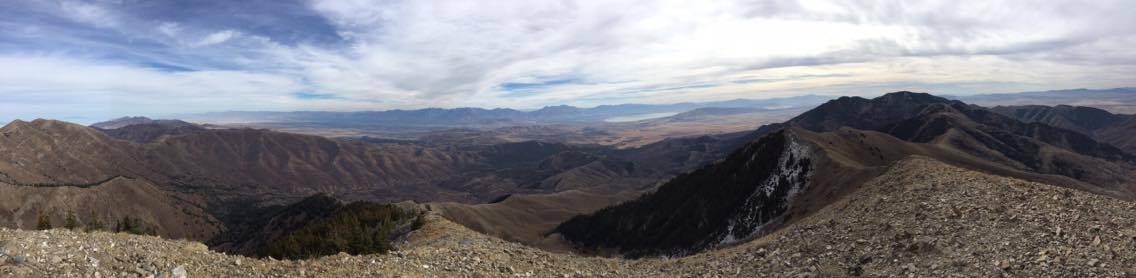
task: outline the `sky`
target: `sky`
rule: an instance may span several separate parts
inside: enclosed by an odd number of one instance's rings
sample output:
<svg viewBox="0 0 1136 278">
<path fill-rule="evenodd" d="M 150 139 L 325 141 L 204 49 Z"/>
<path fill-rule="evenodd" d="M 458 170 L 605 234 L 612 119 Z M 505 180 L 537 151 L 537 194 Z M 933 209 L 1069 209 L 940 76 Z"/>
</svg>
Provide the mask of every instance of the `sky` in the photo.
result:
<svg viewBox="0 0 1136 278">
<path fill-rule="evenodd" d="M 0 120 L 44 118 L 89 122 L 129 115 L 155 116 L 232 110 L 279 111 L 312 110 L 347 111 L 443 107 L 528 108 L 564 104 L 583 106 L 625 103 L 665 103 L 750 98 L 769 98 L 809 94 L 870 96 L 900 90 L 957 95 L 1076 88 L 1136 87 L 1136 0 L 910 1 L 803 1 L 786 0 L 646 1 L 604 0 L 587 1 L 501 0 L 484 1 L 248 0 L 153 1 L 135 0 L 0 0 Z"/>
</svg>

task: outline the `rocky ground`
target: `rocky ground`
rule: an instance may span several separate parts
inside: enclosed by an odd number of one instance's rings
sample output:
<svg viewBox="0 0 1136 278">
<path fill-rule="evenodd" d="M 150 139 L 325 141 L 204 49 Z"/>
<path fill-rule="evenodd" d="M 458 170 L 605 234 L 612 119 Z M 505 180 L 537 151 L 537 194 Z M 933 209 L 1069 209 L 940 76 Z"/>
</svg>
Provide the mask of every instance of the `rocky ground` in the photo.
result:
<svg viewBox="0 0 1136 278">
<path fill-rule="evenodd" d="M 1002 276 L 1025 277 L 1131 277 L 1136 275 L 1136 203 L 1053 186 L 988 175 L 952 167 L 927 159 L 908 159 L 866 185 L 863 189 L 792 226 L 744 245 L 681 259 L 708 265 L 707 269 L 732 269 L 747 276 L 804 276 L 993 277 Z M 684 267 L 672 267 L 686 272 Z M 663 269 L 672 268 L 661 263 Z"/>
<path fill-rule="evenodd" d="M 635 262 L 606 258 L 585 258 L 563 254 L 554 254 L 479 234 L 434 215 L 429 215 L 427 223 L 423 228 L 412 233 L 397 251 L 382 255 L 352 256 L 344 254 L 303 261 L 260 259 L 217 253 L 196 242 L 100 232 L 86 233 L 58 229 L 46 231 L 0 230 L 0 239 L 6 242 L 6 254 L 23 257 L 25 261 L 17 265 L 11 260 L 0 266 L 0 277 L 32 277 L 55 276 L 78 277 L 439 277 L 506 277 L 635 276 L 628 265 Z"/>
<path fill-rule="evenodd" d="M 851 276 L 892 277 L 980 277 L 1003 276 L 1028 277 L 1130 277 L 1136 274 L 1136 203 L 1046 185 L 966 171 L 926 159 L 907 159 L 867 185 L 863 189 L 791 227 L 744 244 L 682 258 L 630 260 L 589 257 L 551 253 L 479 234 L 432 214 L 426 226 L 410 235 L 397 252 L 383 255 L 349 256 L 344 254 L 305 261 L 285 261 L 239 257 L 212 252 L 199 243 L 140 236 L 94 232 L 0 230 L 5 255 L 20 256 L 26 261 L 18 264 L 7 258 L 0 268 L 0 277 L 74 276 L 79 277 L 201 277 L 277 277 L 282 276 L 357 277 L 578 277 L 604 276 L 615 277 L 828 277 Z"/>
</svg>

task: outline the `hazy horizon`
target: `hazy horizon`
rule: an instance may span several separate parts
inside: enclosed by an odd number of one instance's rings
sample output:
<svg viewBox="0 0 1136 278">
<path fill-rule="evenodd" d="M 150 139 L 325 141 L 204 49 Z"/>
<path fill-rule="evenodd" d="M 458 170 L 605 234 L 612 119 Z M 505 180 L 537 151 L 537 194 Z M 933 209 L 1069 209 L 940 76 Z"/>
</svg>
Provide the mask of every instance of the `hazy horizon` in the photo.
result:
<svg viewBox="0 0 1136 278">
<path fill-rule="evenodd" d="M 360 111 L 465 107 L 531 109 L 555 105 L 591 106 L 632 103 L 657 104 L 816 95 L 875 95 L 902 90 L 954 95 L 1136 86 L 1136 52 L 1130 47 L 1136 40 L 1136 20 L 1127 14 L 1136 4 L 1128 1 L 994 1 L 978 3 L 947 1 L 859 1 L 716 1 L 708 4 L 679 1 L 497 1 L 490 3 L 467 1 L 197 1 L 193 2 L 110 0 L 72 1 L 11 0 L 0 15 L 0 85 L 0 120 L 48 118 L 88 123 L 127 115 L 160 116 L 223 111 Z"/>
<path fill-rule="evenodd" d="M 988 95 L 1046 92 L 1060 92 L 1084 90 L 1093 91 L 1124 90 L 1136 90 L 1136 87 L 1111 87 L 1099 89 L 1085 89 L 1085 87 L 1078 87 L 1078 89 L 1066 89 L 1020 92 L 973 93 L 963 94 L 938 94 L 931 92 L 912 90 L 902 90 L 882 92 L 868 92 L 860 94 L 834 94 L 830 95 L 812 94 L 807 94 L 787 96 L 774 96 L 774 98 L 751 99 L 741 98 L 722 100 L 688 101 L 657 103 L 651 103 L 647 102 L 639 103 L 632 102 L 596 104 L 592 106 L 572 106 L 564 103 L 532 108 L 492 107 L 431 107 L 409 108 L 374 109 L 340 110 L 331 109 L 323 110 L 224 110 L 176 113 L 134 113 L 134 115 L 120 115 L 108 117 L 57 118 L 47 117 L 15 118 L 0 118 L 0 123 L 10 123 L 15 120 L 22 120 L 29 121 L 37 119 L 45 119 L 62 120 L 81 125 L 89 125 L 105 121 L 123 118 L 140 117 L 155 119 L 182 119 L 193 116 L 212 115 L 219 113 L 263 112 L 270 113 L 305 112 L 365 112 L 403 110 L 440 109 L 463 109 L 467 108 L 491 110 L 500 109 L 508 109 L 522 111 L 536 111 L 544 108 L 566 106 L 585 109 L 589 109 L 607 106 L 627 106 L 627 104 L 659 104 L 659 106 L 668 106 L 668 104 L 697 103 L 705 103 L 727 101 L 773 100 L 799 98 L 803 96 L 827 96 L 831 99 L 835 99 L 841 96 L 861 96 L 869 99 L 889 93 L 904 91 L 920 93 L 928 93 L 949 99 L 955 96 Z"/>
</svg>

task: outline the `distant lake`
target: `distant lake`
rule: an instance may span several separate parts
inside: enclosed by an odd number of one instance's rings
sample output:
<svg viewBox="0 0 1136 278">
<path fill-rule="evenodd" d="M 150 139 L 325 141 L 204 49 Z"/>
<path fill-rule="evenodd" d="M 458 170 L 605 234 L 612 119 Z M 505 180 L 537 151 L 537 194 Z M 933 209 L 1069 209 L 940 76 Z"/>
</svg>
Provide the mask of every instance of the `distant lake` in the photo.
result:
<svg viewBox="0 0 1136 278">
<path fill-rule="evenodd" d="M 678 112 L 663 112 L 661 113 L 654 113 L 633 115 L 616 117 L 609 118 L 604 120 L 606 122 L 616 123 L 617 122 L 632 122 L 645 120 L 666 117 L 673 116 L 680 113 Z"/>
</svg>

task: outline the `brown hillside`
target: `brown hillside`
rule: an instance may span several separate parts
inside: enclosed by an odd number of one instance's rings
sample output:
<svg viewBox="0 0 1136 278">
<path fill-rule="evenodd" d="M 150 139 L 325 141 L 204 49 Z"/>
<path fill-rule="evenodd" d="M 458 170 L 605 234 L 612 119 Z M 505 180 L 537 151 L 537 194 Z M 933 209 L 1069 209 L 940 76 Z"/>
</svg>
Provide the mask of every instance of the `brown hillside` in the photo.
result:
<svg viewBox="0 0 1136 278">
<path fill-rule="evenodd" d="M 792 226 L 753 241 L 681 258 L 628 260 L 551 253 L 476 233 L 432 214 L 423 229 L 413 232 L 396 253 L 360 256 L 339 255 L 304 261 L 257 259 L 211 252 L 196 243 L 122 234 L 0 230 L 0 241 L 8 241 L 7 253 L 27 255 L 26 265 L 0 264 L 0 275 L 15 277 L 64 276 L 98 272 L 103 275 L 124 272 L 158 275 L 184 271 L 188 276 L 255 276 L 259 275 L 353 277 L 398 276 L 477 277 L 556 276 L 679 277 L 706 276 L 735 277 L 846 277 L 850 276 L 889 277 L 1017 276 L 1026 277 L 1121 277 L 1136 275 L 1136 234 L 1136 207 L 1133 203 L 1079 191 L 968 171 L 924 158 L 904 159 L 841 200 Z M 54 243 L 41 246 L 41 240 Z"/>
<path fill-rule="evenodd" d="M 220 223 L 202 209 L 199 198 L 182 194 L 171 194 L 144 180 L 120 177 L 84 188 L 66 186 L 60 187 L 39 187 L 4 184 L 0 183 L 0 226 L 28 229 L 35 229 L 38 216 L 47 216 L 54 227 L 64 227 L 69 215 L 75 218 L 80 229 L 93 229 L 97 223 L 102 225 L 101 229 L 113 230 L 116 223 L 126 217 L 140 219 L 143 225 L 166 237 L 205 240 L 221 228 Z"/>
</svg>

